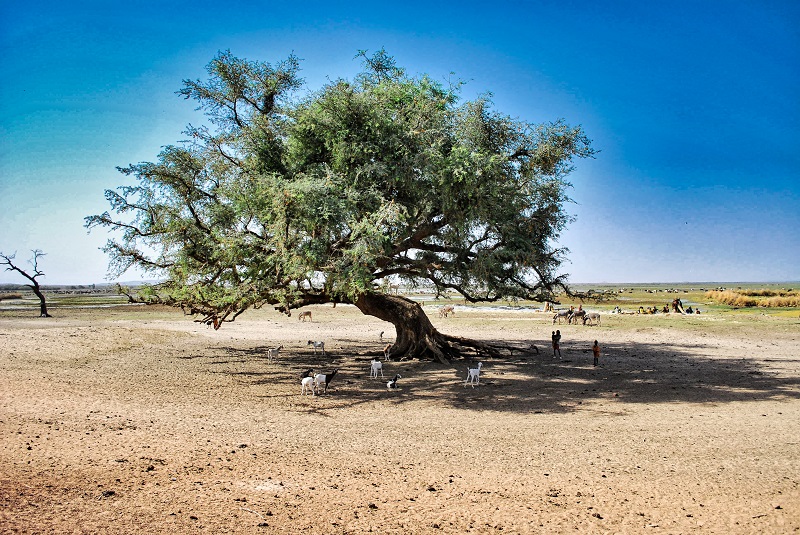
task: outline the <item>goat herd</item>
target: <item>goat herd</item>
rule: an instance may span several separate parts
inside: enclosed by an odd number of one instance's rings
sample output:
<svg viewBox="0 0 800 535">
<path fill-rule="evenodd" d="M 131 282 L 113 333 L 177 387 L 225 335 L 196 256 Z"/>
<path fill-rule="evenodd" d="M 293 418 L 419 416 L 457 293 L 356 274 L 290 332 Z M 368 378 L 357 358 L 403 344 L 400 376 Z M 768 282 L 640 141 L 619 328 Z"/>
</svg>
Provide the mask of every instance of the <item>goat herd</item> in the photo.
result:
<svg viewBox="0 0 800 535">
<path fill-rule="evenodd" d="M 329 385 L 338 372 L 338 368 L 326 373 L 316 373 L 312 368 L 300 373 L 301 395 L 308 393 L 315 395 L 321 392 L 326 393 Z M 468 368 L 465 385 L 469 384 L 473 386 L 480 383 L 480 373 L 483 363 L 479 362 L 476 368 Z M 370 362 L 370 378 L 385 378 L 383 371 L 383 362 L 377 358 Z M 324 341 L 308 341 L 307 345 L 312 346 L 315 356 L 320 352 L 325 356 Z M 283 346 L 281 345 L 275 348 L 267 349 L 268 362 L 273 363 L 278 357 L 279 353 Z M 388 389 L 398 389 L 398 380 L 403 377 L 399 374 L 395 374 L 393 378 L 386 383 Z M 391 344 L 387 344 L 384 348 L 384 361 L 388 361 Z"/>
<path fill-rule="evenodd" d="M 300 373 L 301 395 L 311 394 L 326 393 L 328 386 L 339 371 L 338 368 L 329 372 L 323 373 L 314 373 L 313 368 Z M 584 324 L 600 325 L 600 314 L 596 312 L 587 312 L 580 307 L 576 310 L 571 306 L 570 308 L 556 312 L 553 317 L 553 324 L 565 320 L 569 323 L 577 323 L 580 318 Z M 466 380 L 464 384 L 474 386 L 480 384 L 480 373 L 483 365 L 480 361 L 475 368 L 468 368 Z M 384 380 L 383 367 L 383 362 L 377 358 L 370 362 L 370 378 L 378 379 L 379 374 Z M 325 345 L 323 341 L 308 340 L 307 345 L 312 347 L 315 356 L 320 353 L 325 356 Z M 284 347 L 282 345 L 267 350 L 267 358 L 270 363 L 277 359 L 279 351 Z M 440 308 L 439 317 L 446 317 L 456 313 L 452 304 Z M 395 374 L 386 384 L 388 389 L 398 389 L 398 381 L 403 377 L 399 374 Z M 391 344 L 387 344 L 383 349 L 384 361 L 388 361 Z M 300 316 L 301 321 L 311 320 L 311 312 L 303 312 Z M 383 339 L 383 331 L 380 338 Z"/>
</svg>

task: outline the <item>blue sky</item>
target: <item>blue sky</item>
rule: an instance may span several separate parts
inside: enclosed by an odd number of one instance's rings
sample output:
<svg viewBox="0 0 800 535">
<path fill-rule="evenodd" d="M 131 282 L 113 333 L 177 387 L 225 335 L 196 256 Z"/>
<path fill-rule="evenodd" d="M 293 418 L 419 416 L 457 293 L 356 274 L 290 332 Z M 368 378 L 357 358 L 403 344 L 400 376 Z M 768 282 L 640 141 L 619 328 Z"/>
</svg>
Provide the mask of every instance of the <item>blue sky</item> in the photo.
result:
<svg viewBox="0 0 800 535">
<path fill-rule="evenodd" d="M 573 282 L 669 282 L 800 281 L 800 3 L 793 1 L 634 1 L 452 2 L 361 3 L 357 2 L 166 2 L 31 2 L 0 2 L 0 250 L 25 261 L 31 249 L 44 249 L 44 284 L 85 284 L 105 281 L 107 258 L 99 249 L 109 236 L 100 228 L 87 235 L 82 218 L 108 209 L 102 192 L 126 181 L 114 167 L 155 159 L 161 147 L 179 141 L 185 125 L 202 121 L 192 104 L 175 95 L 184 78 L 204 78 L 206 65 L 219 50 L 229 49 L 238 57 L 275 63 L 293 52 L 302 59 L 302 75 L 313 90 L 329 79 L 353 76 L 359 68 L 356 51 L 385 49 L 410 72 L 467 80 L 464 98 L 491 91 L 497 111 L 535 123 L 559 119 L 582 125 L 600 153 L 596 159 L 578 161 L 568 210 L 578 218 L 558 241 L 572 252 L 563 268 Z M 17 274 L 0 272 L 0 282 L 23 282 Z"/>
</svg>

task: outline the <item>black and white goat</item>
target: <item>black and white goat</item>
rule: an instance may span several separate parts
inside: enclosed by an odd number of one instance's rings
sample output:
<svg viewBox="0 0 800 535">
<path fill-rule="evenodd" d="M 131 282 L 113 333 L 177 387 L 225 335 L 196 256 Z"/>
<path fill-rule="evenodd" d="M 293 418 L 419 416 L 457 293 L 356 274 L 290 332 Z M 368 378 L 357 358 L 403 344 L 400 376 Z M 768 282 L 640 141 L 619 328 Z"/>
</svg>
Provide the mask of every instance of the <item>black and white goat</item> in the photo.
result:
<svg viewBox="0 0 800 535">
<path fill-rule="evenodd" d="M 393 389 L 398 388 L 397 383 L 397 382 L 399 378 L 400 380 L 401 376 L 400 374 L 396 374 L 393 378 L 393 379 L 388 382 L 387 383 L 387 388 L 389 389 Z"/>
<path fill-rule="evenodd" d="M 308 377 L 313 377 L 313 368 L 311 368 L 301 373 L 300 376 L 301 380 Z"/>
<path fill-rule="evenodd" d="M 325 356 L 324 342 L 322 341 L 315 341 L 309 340 L 307 344 L 312 346 L 314 351 L 314 354 L 317 355 L 317 351 L 319 350 L 321 351 L 323 356 Z"/>
<path fill-rule="evenodd" d="M 337 373 L 339 369 L 334 369 L 332 372 L 324 374 L 316 374 L 314 377 L 314 382 L 317 390 L 324 384 L 323 392 L 327 392 L 327 388 L 333 378 Z"/>
</svg>

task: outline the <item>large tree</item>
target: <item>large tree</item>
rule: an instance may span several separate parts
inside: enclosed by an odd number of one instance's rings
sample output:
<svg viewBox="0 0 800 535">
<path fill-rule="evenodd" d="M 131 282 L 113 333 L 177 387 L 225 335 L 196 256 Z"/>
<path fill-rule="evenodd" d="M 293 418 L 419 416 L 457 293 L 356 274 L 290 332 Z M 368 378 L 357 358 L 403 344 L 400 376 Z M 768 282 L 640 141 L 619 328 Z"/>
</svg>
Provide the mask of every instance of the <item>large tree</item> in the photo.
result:
<svg viewBox="0 0 800 535">
<path fill-rule="evenodd" d="M 46 255 L 40 250 L 37 249 L 32 251 L 32 257 L 29 263 L 31 264 L 32 270 L 22 268 L 15 262 L 16 254 L 5 254 L 0 251 L 0 265 L 6 265 L 6 271 L 13 271 L 18 273 L 28 280 L 30 284 L 26 284 L 40 300 L 40 317 L 52 317 L 48 312 L 45 296 L 37 279 L 46 275 L 39 267 L 39 259 Z"/>
<path fill-rule="evenodd" d="M 117 276 L 133 265 L 153 272 L 164 279 L 143 298 L 178 305 L 218 327 L 250 308 L 269 304 L 284 312 L 313 303 L 352 303 L 364 313 L 394 323 L 397 337 L 391 354 L 450 361 L 464 345 L 484 351 L 491 348 L 437 332 L 417 302 L 384 291 L 389 280 L 433 287 L 437 294 L 456 292 L 472 303 L 510 299 L 552 300 L 555 292 L 566 287 L 564 276 L 558 273 L 566 251 L 554 244 L 570 218 L 565 208 L 573 159 L 595 153 L 582 129 L 564 123 L 528 124 L 494 111 L 489 95 L 462 103 L 459 84 L 448 86 L 423 76 L 410 76 L 382 50 L 374 54 L 359 53 L 365 69 L 353 81 L 338 79 L 313 92 L 304 92 L 296 56 L 272 66 L 221 53 L 208 64 L 208 81 L 185 80 L 178 94 L 196 100 L 208 119 L 205 125 L 187 127 L 188 141 L 165 147 L 155 163 L 141 163 L 118 169 L 136 182 L 105 193 L 114 212 L 86 217 L 86 224 L 120 230 L 122 236 L 107 243 L 111 272 Z"/>
</svg>

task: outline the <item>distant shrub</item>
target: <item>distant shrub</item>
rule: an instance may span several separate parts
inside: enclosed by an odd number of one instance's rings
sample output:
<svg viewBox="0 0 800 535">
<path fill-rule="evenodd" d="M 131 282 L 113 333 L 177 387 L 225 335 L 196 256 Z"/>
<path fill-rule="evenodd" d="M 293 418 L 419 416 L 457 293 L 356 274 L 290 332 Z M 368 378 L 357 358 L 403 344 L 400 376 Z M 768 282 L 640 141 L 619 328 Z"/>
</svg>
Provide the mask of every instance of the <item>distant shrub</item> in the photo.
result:
<svg viewBox="0 0 800 535">
<path fill-rule="evenodd" d="M 794 295 L 795 296 L 779 297 L 772 297 L 766 300 L 766 304 L 762 304 L 761 306 L 774 307 L 796 307 L 800 306 L 800 296 Z"/>
<path fill-rule="evenodd" d="M 20 293 L 0 293 L 0 301 L 5 300 L 18 299 L 22 299 L 23 297 L 24 296 Z"/>
<path fill-rule="evenodd" d="M 800 306 L 800 292 L 793 290 L 772 290 L 764 289 L 754 290 L 750 289 L 746 290 L 742 289 L 734 290 L 712 290 L 705 293 L 706 297 L 720 303 L 736 307 L 756 307 L 756 306 L 773 308 L 786 307 L 796 307 Z"/>
</svg>

